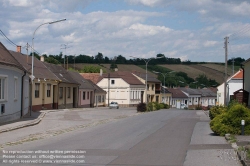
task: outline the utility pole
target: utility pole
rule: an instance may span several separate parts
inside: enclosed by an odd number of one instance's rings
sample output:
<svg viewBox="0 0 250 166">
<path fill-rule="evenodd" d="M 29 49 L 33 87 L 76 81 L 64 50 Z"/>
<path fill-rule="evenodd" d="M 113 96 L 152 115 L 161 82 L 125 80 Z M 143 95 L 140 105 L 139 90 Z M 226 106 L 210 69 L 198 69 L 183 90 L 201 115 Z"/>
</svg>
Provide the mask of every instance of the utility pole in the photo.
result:
<svg viewBox="0 0 250 166">
<path fill-rule="evenodd" d="M 71 47 L 73 46 L 68 46 L 68 44 L 61 44 L 61 46 L 64 46 L 60 49 L 65 49 L 64 58 L 64 69 L 66 67 L 65 64 L 65 59 L 66 53 L 66 49 Z"/>
<path fill-rule="evenodd" d="M 224 39 L 225 39 L 224 45 L 225 51 L 225 76 L 224 80 L 225 78 L 224 83 L 224 105 L 227 105 L 227 94 L 226 90 L 227 82 L 227 66 L 228 52 L 228 41 L 229 37 L 225 37 Z"/>
<path fill-rule="evenodd" d="M 234 58 L 233 56 L 232 61 L 233 67 L 232 65 L 233 69 L 233 76 L 234 74 L 234 61 L 235 63 Z"/>
</svg>

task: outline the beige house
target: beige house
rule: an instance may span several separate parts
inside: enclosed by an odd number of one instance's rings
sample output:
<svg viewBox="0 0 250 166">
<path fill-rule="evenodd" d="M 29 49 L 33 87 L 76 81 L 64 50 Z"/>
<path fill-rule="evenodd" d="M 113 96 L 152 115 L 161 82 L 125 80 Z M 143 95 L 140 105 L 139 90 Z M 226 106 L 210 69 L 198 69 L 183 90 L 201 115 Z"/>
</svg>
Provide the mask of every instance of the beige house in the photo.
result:
<svg viewBox="0 0 250 166">
<path fill-rule="evenodd" d="M 54 91 L 53 90 L 53 94 L 54 92 L 53 103 L 57 104 L 54 106 L 58 109 L 70 108 L 74 108 L 78 107 L 78 93 L 80 84 L 75 80 L 72 78 L 68 71 L 63 68 L 62 66 L 48 63 L 44 62 L 43 64 L 58 78 L 58 81 L 54 81 L 57 83 L 57 86 L 53 87 Z"/>
<path fill-rule="evenodd" d="M 41 61 L 36 58 L 34 58 L 34 68 L 33 66 L 34 73 L 34 77 L 33 84 L 31 81 L 30 84 L 32 92 L 30 90 L 30 96 L 32 96 L 30 99 L 30 103 L 32 103 L 32 111 L 37 111 L 47 109 L 56 109 L 57 107 L 56 108 L 57 103 L 55 99 L 57 96 L 57 88 L 59 79 L 51 72 L 47 69 L 47 68 Z M 32 67 L 31 69 L 32 61 L 32 57 L 21 53 L 21 49 L 17 52 L 11 51 L 10 52 L 23 67 L 29 72 L 31 78 L 31 73 Z"/>
<path fill-rule="evenodd" d="M 243 67 L 243 89 L 249 93 L 250 93 L 250 73 L 249 75 L 250 71 L 250 58 L 248 59 L 244 62 L 242 63 Z M 248 98 L 248 107 L 250 107 L 250 97 L 249 95 L 247 96 L 243 96 L 247 98 Z"/>
<path fill-rule="evenodd" d="M 109 103 L 113 101 L 116 102 L 122 107 L 136 106 L 138 103 L 142 102 L 144 93 L 145 91 L 145 85 L 132 74 L 132 73 L 124 71 L 117 71 L 115 72 L 101 75 L 97 84 L 98 86 L 107 92 L 106 97 L 106 103 Z"/>
<path fill-rule="evenodd" d="M 151 102 L 156 102 L 160 103 L 162 102 L 161 95 L 162 97 L 161 92 L 161 81 L 160 81 L 154 77 L 148 74 L 147 79 L 147 92 L 148 100 L 146 101 Z M 134 76 L 138 79 L 144 84 L 146 84 L 146 77 L 145 73 L 133 73 Z M 144 102 L 146 98 L 146 93 L 144 96 Z"/>
</svg>

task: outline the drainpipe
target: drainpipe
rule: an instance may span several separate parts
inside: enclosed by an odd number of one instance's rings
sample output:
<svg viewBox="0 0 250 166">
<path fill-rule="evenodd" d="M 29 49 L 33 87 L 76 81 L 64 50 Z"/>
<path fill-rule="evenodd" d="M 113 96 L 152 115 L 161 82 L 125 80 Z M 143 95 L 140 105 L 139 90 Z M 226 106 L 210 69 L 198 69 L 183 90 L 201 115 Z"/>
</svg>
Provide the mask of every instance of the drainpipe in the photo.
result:
<svg viewBox="0 0 250 166">
<path fill-rule="evenodd" d="M 26 71 L 24 71 L 24 75 L 22 76 L 21 89 L 21 114 L 20 119 L 23 115 L 23 100 L 24 102 L 23 97 L 24 97 L 23 90 L 24 82 L 23 84 L 24 80 L 24 76 L 26 75 Z"/>
</svg>

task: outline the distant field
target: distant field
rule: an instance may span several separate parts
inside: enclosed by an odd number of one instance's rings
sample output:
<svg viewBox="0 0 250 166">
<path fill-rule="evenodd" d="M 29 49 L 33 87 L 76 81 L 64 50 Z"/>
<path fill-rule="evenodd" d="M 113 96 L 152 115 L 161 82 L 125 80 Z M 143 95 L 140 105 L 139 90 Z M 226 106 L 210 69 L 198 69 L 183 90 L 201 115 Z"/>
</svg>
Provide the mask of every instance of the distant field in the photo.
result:
<svg viewBox="0 0 250 166">
<path fill-rule="evenodd" d="M 192 78 L 195 78 L 202 74 L 206 74 L 204 72 L 198 69 L 195 69 L 189 65 L 171 65 L 168 64 L 164 65 L 158 65 L 166 68 L 167 68 L 174 71 L 187 73 L 188 76 Z"/>
<path fill-rule="evenodd" d="M 218 83 L 222 83 L 224 80 L 224 66 L 219 64 L 214 64 L 210 63 L 212 64 L 208 64 L 188 65 L 168 65 L 170 64 L 162 65 L 158 65 L 167 68 L 174 71 L 187 73 L 188 76 L 195 79 L 197 77 L 200 75 L 205 74 L 208 78 L 216 80 Z M 118 64 L 118 71 L 125 71 L 138 72 L 145 73 L 146 71 L 142 68 L 138 66 L 129 64 L 128 65 L 122 64 Z M 110 72 L 109 71 L 110 64 L 93 64 L 77 63 L 79 64 L 75 64 L 76 71 L 81 69 L 85 66 L 97 66 L 102 68 L 104 73 Z M 228 76 L 232 74 L 232 69 L 230 65 L 228 68 Z M 236 66 L 235 68 L 235 72 L 238 71 L 239 67 L 240 66 Z M 74 64 L 69 64 L 69 67 L 74 68 Z M 148 73 L 156 77 L 157 76 L 149 71 L 148 72 Z"/>
<path fill-rule="evenodd" d="M 129 65 L 121 64 L 117 64 L 118 70 L 119 71 L 127 71 L 136 72 L 134 71 L 138 72 L 145 73 L 146 71 L 140 67 L 136 66 L 137 65 L 127 64 Z M 102 68 L 104 73 L 108 72 L 110 67 L 110 64 L 93 64 L 77 63 L 79 64 L 75 64 L 75 69 L 78 70 L 82 69 L 85 66 L 97 66 Z M 74 68 L 74 64 L 69 64 L 70 69 L 71 68 Z M 154 75 L 155 77 L 155 74 L 148 71 L 148 73 Z"/>
</svg>

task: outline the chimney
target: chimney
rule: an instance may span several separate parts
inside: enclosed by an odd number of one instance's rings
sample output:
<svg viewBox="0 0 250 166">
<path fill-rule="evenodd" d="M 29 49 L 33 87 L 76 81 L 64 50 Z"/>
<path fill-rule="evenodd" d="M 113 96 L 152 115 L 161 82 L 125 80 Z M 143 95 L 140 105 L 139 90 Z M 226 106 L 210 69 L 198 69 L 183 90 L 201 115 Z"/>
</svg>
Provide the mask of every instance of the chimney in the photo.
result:
<svg viewBox="0 0 250 166">
<path fill-rule="evenodd" d="M 44 62 L 44 56 L 41 56 L 40 59 L 40 61 Z"/>
<path fill-rule="evenodd" d="M 100 68 L 100 76 L 102 76 L 103 72 L 102 68 L 101 70 Z"/>
<path fill-rule="evenodd" d="M 17 52 L 20 53 L 21 53 L 21 46 L 17 46 Z"/>
</svg>

